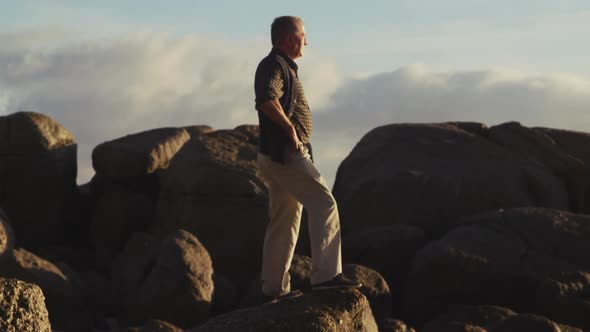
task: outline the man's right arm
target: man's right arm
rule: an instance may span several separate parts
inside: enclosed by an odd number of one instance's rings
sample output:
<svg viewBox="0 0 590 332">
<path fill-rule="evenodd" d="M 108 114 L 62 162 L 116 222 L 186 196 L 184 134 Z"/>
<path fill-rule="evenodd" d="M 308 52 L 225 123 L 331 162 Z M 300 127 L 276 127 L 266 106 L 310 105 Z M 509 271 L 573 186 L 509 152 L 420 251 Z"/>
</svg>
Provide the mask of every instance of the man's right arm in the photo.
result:
<svg viewBox="0 0 590 332">
<path fill-rule="evenodd" d="M 297 135 L 295 128 L 284 112 L 282 107 L 278 99 L 271 99 L 260 104 L 259 107 L 262 112 L 273 122 L 281 127 L 286 133 L 290 140 L 290 147 L 292 151 L 298 151 L 301 147 L 301 143 Z"/>
</svg>

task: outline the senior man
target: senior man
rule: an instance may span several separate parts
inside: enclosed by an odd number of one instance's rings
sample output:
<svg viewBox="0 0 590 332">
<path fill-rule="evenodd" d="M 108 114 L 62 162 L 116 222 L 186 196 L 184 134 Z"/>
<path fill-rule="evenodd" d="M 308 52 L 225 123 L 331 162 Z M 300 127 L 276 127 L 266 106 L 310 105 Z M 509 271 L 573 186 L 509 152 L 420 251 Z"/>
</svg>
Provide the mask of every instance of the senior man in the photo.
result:
<svg viewBox="0 0 590 332">
<path fill-rule="evenodd" d="M 268 188 L 270 221 L 267 227 L 264 240 L 261 280 L 263 294 L 272 302 L 302 295 L 300 290 L 291 290 L 289 270 L 298 236 L 303 205 L 308 213 L 312 266 L 311 277 L 312 291 L 335 288 L 358 288 L 363 285 L 342 275 L 340 225 L 337 204 L 326 183 L 314 164 L 311 155 L 310 139 L 312 128 L 312 118 L 297 71 L 298 67 L 294 60 L 302 56 L 307 42 L 303 21 L 298 17 L 282 16 L 276 18 L 271 26 L 272 51 L 258 65 L 255 78 L 256 107 L 259 119 L 260 141 L 257 161 L 260 173 Z"/>
</svg>

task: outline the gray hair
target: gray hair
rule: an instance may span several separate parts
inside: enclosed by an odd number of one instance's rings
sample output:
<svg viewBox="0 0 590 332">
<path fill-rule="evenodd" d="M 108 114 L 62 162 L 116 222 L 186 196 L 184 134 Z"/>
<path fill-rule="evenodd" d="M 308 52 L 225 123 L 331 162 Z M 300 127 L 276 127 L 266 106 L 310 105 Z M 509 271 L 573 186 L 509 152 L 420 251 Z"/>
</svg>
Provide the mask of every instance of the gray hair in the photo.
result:
<svg viewBox="0 0 590 332">
<path fill-rule="evenodd" d="M 296 33 L 299 29 L 300 24 L 303 24 L 303 20 L 301 18 L 293 16 L 281 16 L 276 18 L 275 18 L 271 26 L 271 40 L 273 46 L 278 46 L 278 44 L 287 34 Z"/>
</svg>

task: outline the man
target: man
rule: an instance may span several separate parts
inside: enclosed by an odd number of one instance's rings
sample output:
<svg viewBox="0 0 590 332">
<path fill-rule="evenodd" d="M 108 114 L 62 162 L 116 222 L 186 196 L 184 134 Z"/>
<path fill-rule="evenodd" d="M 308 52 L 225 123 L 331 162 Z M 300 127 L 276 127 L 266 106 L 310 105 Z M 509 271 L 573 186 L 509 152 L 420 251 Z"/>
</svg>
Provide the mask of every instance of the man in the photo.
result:
<svg viewBox="0 0 590 332">
<path fill-rule="evenodd" d="M 336 288 L 358 288 L 363 285 L 342 275 L 340 226 L 337 204 L 322 176 L 312 162 L 310 139 L 312 127 L 311 114 L 297 73 L 298 67 L 294 60 L 302 56 L 307 41 L 302 19 L 290 16 L 283 16 L 275 19 L 271 27 L 272 52 L 259 63 L 255 78 L 256 108 L 259 116 L 260 140 L 258 159 L 258 167 L 268 189 L 270 221 L 265 232 L 262 266 L 262 290 L 267 299 L 272 302 L 302 295 L 299 290 L 291 291 L 289 271 L 298 235 L 303 205 L 307 208 L 311 245 L 312 271 L 311 276 L 312 290 Z"/>
</svg>

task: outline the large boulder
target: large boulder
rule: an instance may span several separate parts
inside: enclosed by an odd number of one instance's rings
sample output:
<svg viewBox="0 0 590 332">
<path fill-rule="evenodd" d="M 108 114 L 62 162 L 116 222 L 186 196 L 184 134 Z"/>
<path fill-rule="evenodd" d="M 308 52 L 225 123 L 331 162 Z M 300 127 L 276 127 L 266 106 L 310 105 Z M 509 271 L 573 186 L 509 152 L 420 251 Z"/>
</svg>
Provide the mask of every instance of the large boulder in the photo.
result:
<svg viewBox="0 0 590 332">
<path fill-rule="evenodd" d="M 94 149 L 92 154 L 93 166 L 96 172 L 102 175 L 116 178 L 121 177 L 131 177 L 140 176 L 152 173 L 159 169 L 166 168 L 175 155 L 190 138 L 189 132 L 181 128 L 160 128 L 130 135 L 100 144 Z"/>
<path fill-rule="evenodd" d="M 211 255 L 216 271 L 226 276 L 242 290 L 246 287 L 258 271 L 261 263 L 263 237 L 268 218 L 266 189 L 257 172 L 256 158 L 257 154 L 258 130 L 256 126 L 240 126 L 233 130 L 219 130 L 196 137 L 192 137 L 177 154 L 168 167 L 158 173 L 161 187 L 152 232 L 159 234 L 166 233 L 176 229 L 184 229 L 198 236 Z"/>
<path fill-rule="evenodd" d="M 8 332 L 51 332 L 51 326 L 45 304 L 45 299 L 42 291 L 38 286 L 15 279 L 8 279 L 0 278 L 0 330 Z"/>
<path fill-rule="evenodd" d="M 376 271 L 364 266 L 356 264 L 343 264 L 343 272 L 346 276 L 360 281 L 363 285 L 359 290 L 362 294 L 366 296 L 378 326 L 383 329 L 386 319 L 390 318 L 392 314 L 392 295 L 389 286 L 382 276 Z"/>
<path fill-rule="evenodd" d="M 406 279 L 413 259 L 417 251 L 427 244 L 425 232 L 414 226 L 398 224 L 399 225 L 382 226 L 368 229 L 346 235 L 342 241 L 342 254 L 347 262 L 366 266 L 379 272 L 386 280 L 393 295 L 393 311 L 399 313 L 404 295 Z"/>
<path fill-rule="evenodd" d="M 482 124 L 472 123 L 442 123 L 438 124 L 398 124 L 379 127 L 366 134 L 339 167 L 334 187 L 334 195 L 338 201 L 341 214 L 343 231 L 349 233 L 382 225 L 407 224 L 420 227 L 430 235 L 439 235 L 453 228 L 457 218 L 499 208 L 535 206 L 568 210 L 570 206 L 569 194 L 564 179 L 556 174 L 555 170 L 541 160 L 511 150 L 488 138 L 490 130 Z"/>
<path fill-rule="evenodd" d="M 383 328 L 386 318 L 391 317 L 392 305 L 391 293 L 388 285 L 382 276 L 376 271 L 364 266 L 355 264 L 343 264 L 343 272 L 346 276 L 360 281 L 363 285 L 359 290 L 367 299 L 371 308 L 372 313 L 379 327 Z M 312 266 L 310 257 L 299 255 L 294 255 L 289 271 L 290 277 L 291 289 L 296 289 L 305 292 L 311 292 L 311 287 L 310 281 Z M 241 303 L 246 306 L 258 305 L 264 303 L 265 299 L 261 290 L 260 276 L 252 284 L 247 294 Z"/>
<path fill-rule="evenodd" d="M 153 197 L 143 192 L 125 191 L 113 191 L 100 194 L 96 199 L 94 213 L 91 220 L 90 229 L 90 236 L 95 247 L 97 259 L 97 265 L 100 267 L 107 265 L 121 250 L 133 233 L 138 232 L 146 231 L 151 223 L 156 202 Z"/>
<path fill-rule="evenodd" d="M 134 327 L 125 329 L 120 332 L 184 332 L 184 330 L 177 327 L 167 322 L 159 320 L 149 320 L 141 327 Z"/>
<path fill-rule="evenodd" d="M 487 137 L 492 141 L 502 146 L 508 150 L 530 159 L 541 163 L 552 170 L 564 183 L 568 191 L 569 209 L 574 212 L 584 212 L 585 191 L 590 184 L 590 166 L 587 162 L 590 157 L 590 152 L 572 154 L 570 149 L 588 142 L 588 138 L 578 135 L 577 142 L 573 141 L 568 144 L 564 141 L 560 144 L 550 135 L 550 131 L 537 128 L 527 128 L 516 122 L 509 122 L 489 128 Z"/>
<path fill-rule="evenodd" d="M 408 280 L 408 286 L 405 308 L 412 321 L 424 322 L 451 305 L 468 303 L 475 304 L 495 303 L 524 312 L 538 313 L 551 319 L 585 329 L 590 328 L 590 292 L 590 241 L 590 217 L 562 211 L 536 208 L 523 208 L 508 210 L 500 210 L 464 219 L 458 222 L 465 225 L 450 232 L 440 239 L 431 243 L 417 253 Z"/>
<path fill-rule="evenodd" d="M 71 133 L 48 116 L 30 112 L 19 112 L 5 116 L 0 116 L 0 188 L 0 205 L 10 217 L 12 225 L 21 246 L 31 247 L 54 243 L 63 240 L 71 222 L 76 221 L 77 215 L 77 146 Z"/>
<path fill-rule="evenodd" d="M 358 290 L 334 290 L 330 291 L 309 293 L 297 298 L 282 301 L 272 304 L 265 304 L 260 306 L 247 308 L 214 317 L 202 325 L 190 330 L 192 332 L 198 332 L 213 331 L 217 332 L 232 331 L 293 331 L 326 332 L 330 331 L 347 332 L 362 332 L 377 331 L 377 326 L 373 317 L 370 306 L 366 298 Z"/>
<path fill-rule="evenodd" d="M 64 273 L 63 269 L 48 261 L 39 257 L 34 254 L 23 249 L 15 249 L 6 257 L 0 266 L 0 277 L 7 278 L 13 278 L 38 285 L 41 288 L 46 299 L 46 303 L 50 316 L 51 325 L 57 329 L 70 331 L 89 330 L 92 326 L 92 319 L 81 295 L 78 283 L 70 277 L 70 273 Z"/>
<path fill-rule="evenodd" d="M 122 305 L 120 316 L 123 324 L 129 326 L 141 324 L 150 319 L 156 319 L 163 320 L 182 327 L 190 327 L 202 322 L 208 317 L 213 293 L 212 266 L 209 254 L 197 238 L 183 230 L 177 230 L 161 239 L 145 234 L 138 234 L 132 238 L 119 257 L 114 261 L 112 273 L 115 286 L 121 297 L 119 301 Z"/>
<path fill-rule="evenodd" d="M 0 262 L 2 262 L 3 258 L 13 250 L 14 246 L 14 235 L 10 224 L 8 218 L 0 207 Z"/>
<path fill-rule="evenodd" d="M 550 128 L 535 128 L 535 130 L 543 133 L 552 139 L 557 146 L 558 146 L 568 155 L 568 159 L 574 159 L 577 161 L 576 165 L 582 164 L 586 166 L 590 165 L 590 154 L 586 148 L 590 143 L 590 133 L 567 130 L 563 130 Z M 583 192 L 583 197 L 578 197 L 577 201 L 582 205 L 578 212 L 583 213 L 590 213 L 590 196 Z M 588 171 L 577 179 L 581 183 L 576 187 L 583 189 L 587 184 Z"/>
</svg>

